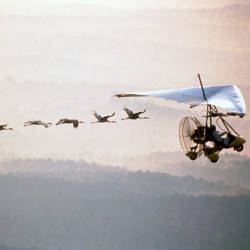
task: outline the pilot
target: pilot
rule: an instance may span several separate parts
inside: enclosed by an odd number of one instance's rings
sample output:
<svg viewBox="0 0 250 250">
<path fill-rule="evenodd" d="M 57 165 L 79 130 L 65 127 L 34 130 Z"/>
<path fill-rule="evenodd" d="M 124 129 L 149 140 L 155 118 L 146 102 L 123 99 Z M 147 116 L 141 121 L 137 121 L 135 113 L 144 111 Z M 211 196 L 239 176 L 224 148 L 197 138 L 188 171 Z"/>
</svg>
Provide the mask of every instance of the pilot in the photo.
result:
<svg viewBox="0 0 250 250">
<path fill-rule="evenodd" d="M 230 136 L 228 133 L 227 137 L 224 138 L 221 136 L 227 133 L 225 132 L 221 134 L 216 130 L 216 126 L 215 125 L 211 125 L 210 129 L 210 133 L 211 141 L 213 141 L 216 145 L 226 147 L 229 145 L 230 140 Z"/>
</svg>

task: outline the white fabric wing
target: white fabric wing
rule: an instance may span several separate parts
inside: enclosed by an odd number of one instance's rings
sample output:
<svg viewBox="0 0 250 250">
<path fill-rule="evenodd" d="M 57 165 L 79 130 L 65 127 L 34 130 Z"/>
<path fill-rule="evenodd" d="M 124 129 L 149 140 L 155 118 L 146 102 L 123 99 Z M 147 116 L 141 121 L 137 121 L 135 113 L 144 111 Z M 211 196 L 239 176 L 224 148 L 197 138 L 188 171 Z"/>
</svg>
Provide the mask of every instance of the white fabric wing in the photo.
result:
<svg viewBox="0 0 250 250">
<path fill-rule="evenodd" d="M 150 96 L 157 97 L 182 103 L 186 103 L 191 105 L 191 107 L 196 106 L 202 104 L 210 104 L 222 108 L 228 112 L 236 113 L 242 115 L 244 115 L 246 111 L 246 107 L 244 99 L 240 90 L 236 85 L 226 85 L 222 86 L 208 86 L 204 87 L 204 91 L 208 101 L 205 101 L 200 87 L 188 88 L 169 90 L 152 91 L 144 92 L 135 92 L 120 94 L 116 95 L 119 97 L 129 97 Z"/>
</svg>

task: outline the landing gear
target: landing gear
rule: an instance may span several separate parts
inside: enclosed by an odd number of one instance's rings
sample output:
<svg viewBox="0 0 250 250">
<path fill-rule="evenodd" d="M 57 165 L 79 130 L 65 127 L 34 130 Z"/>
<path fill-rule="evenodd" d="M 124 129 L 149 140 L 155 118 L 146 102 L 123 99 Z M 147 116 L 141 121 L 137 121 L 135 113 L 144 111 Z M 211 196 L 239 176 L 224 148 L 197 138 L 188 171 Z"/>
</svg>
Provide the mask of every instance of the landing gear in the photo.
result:
<svg viewBox="0 0 250 250">
<path fill-rule="evenodd" d="M 238 152 L 242 151 L 244 147 L 243 144 L 247 141 L 241 137 L 223 117 L 224 115 L 218 112 L 216 106 L 208 105 L 207 109 L 206 122 L 204 127 L 197 118 L 193 117 L 185 117 L 181 120 L 179 128 L 179 134 L 181 146 L 186 155 L 189 159 L 194 161 L 203 154 L 210 162 L 214 163 L 218 162 L 219 158 L 219 154 L 222 150 L 231 148 Z M 212 122 L 212 118 L 217 117 L 217 124 L 221 130 L 217 130 L 215 125 Z M 222 121 L 222 126 L 219 125 L 218 121 Z"/>
<path fill-rule="evenodd" d="M 198 153 L 197 152 L 193 152 L 191 151 L 185 154 L 192 160 L 196 160 L 198 156 Z"/>
<path fill-rule="evenodd" d="M 211 159 L 209 160 L 213 163 L 216 163 L 217 162 L 219 158 L 217 159 Z"/>
<path fill-rule="evenodd" d="M 215 154 L 208 155 L 208 159 L 213 163 L 215 163 L 219 160 L 219 156 L 218 153 L 213 153 Z"/>
<path fill-rule="evenodd" d="M 235 146 L 234 149 L 235 150 L 238 152 L 241 152 L 244 148 L 243 144 L 242 144 Z"/>
</svg>

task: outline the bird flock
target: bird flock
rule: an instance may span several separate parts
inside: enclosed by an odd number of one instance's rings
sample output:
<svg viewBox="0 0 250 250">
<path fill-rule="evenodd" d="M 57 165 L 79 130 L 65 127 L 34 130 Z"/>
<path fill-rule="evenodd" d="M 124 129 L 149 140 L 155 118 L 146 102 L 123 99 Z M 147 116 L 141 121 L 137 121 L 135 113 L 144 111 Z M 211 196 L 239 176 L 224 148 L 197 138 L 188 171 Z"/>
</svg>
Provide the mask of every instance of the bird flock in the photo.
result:
<svg viewBox="0 0 250 250">
<path fill-rule="evenodd" d="M 140 115 L 146 112 L 146 108 L 142 111 L 138 112 L 134 112 L 126 107 L 125 107 L 122 109 L 126 112 L 127 116 L 126 118 L 122 118 L 122 120 L 126 120 L 129 119 L 133 120 L 140 119 L 150 119 L 147 117 L 140 117 Z M 114 111 L 111 115 L 103 116 L 99 115 L 96 111 L 93 111 L 93 114 L 97 120 L 90 123 L 115 123 L 116 121 L 111 121 L 108 119 L 112 117 L 116 114 L 115 113 Z M 68 124 L 72 124 L 74 128 L 77 128 L 78 127 L 80 123 L 84 123 L 83 121 L 76 119 L 72 119 L 62 118 L 64 119 L 60 119 L 55 125 Z M 24 123 L 24 126 L 39 125 L 43 126 L 46 128 L 48 128 L 52 126 L 53 124 L 50 122 L 47 123 L 40 120 L 34 120 L 32 121 L 28 121 Z M 0 125 L 0 131 L 5 130 L 15 130 L 12 128 L 7 128 L 8 124 L 2 124 L 4 125 Z"/>
</svg>

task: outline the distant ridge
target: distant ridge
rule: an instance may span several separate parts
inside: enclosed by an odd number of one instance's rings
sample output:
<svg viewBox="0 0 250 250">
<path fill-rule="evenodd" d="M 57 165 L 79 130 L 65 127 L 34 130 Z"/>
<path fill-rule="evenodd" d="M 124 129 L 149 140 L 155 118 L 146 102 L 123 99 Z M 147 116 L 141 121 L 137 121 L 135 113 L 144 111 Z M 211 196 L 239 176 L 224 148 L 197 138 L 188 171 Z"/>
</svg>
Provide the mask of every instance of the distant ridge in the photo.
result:
<svg viewBox="0 0 250 250">
<path fill-rule="evenodd" d="M 250 189 L 234 185 L 231 186 L 226 184 L 221 181 L 210 181 L 200 178 L 195 178 L 191 176 L 187 176 L 179 177 L 160 172 L 140 171 L 131 172 L 124 168 L 104 166 L 92 163 L 87 163 L 83 161 L 78 162 L 69 160 L 63 161 L 57 160 L 39 159 L 21 160 L 16 159 L 11 161 L 4 161 L 0 163 L 0 173 L 18 179 L 27 178 L 31 177 L 32 178 L 52 179 L 65 180 L 74 183 L 81 183 L 91 185 L 100 185 L 111 186 L 116 185 L 119 189 L 131 192 L 139 192 L 156 193 L 160 195 L 166 195 L 176 193 L 190 195 L 213 195 L 217 196 L 224 195 L 229 195 L 250 194 Z M 0 179 L 4 180 L 4 177 L 0 175 Z"/>
</svg>

